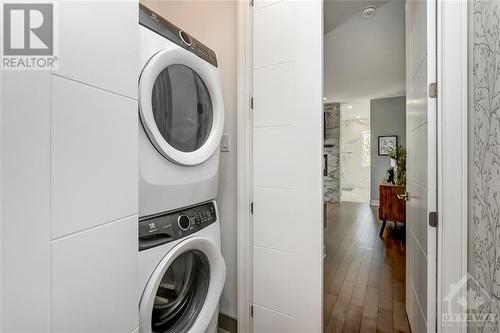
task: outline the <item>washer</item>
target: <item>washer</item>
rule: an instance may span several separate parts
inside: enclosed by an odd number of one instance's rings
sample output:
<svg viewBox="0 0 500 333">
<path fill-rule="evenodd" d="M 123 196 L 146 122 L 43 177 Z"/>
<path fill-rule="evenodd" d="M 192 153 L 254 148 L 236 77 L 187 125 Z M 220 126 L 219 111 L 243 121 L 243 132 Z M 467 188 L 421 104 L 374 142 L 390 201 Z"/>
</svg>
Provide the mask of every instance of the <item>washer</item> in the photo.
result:
<svg viewBox="0 0 500 333">
<path fill-rule="evenodd" d="M 215 52 L 196 39 L 141 4 L 139 17 L 140 45 L 139 113 L 142 126 L 139 131 L 139 215 L 144 216 L 177 209 L 216 198 L 218 185 L 219 147 L 224 125 L 224 110 L 217 59 Z"/>
<path fill-rule="evenodd" d="M 141 295 L 139 309 L 140 333 L 160 332 L 159 333 L 205 332 L 214 333 L 217 328 L 218 304 L 225 281 L 226 269 L 220 246 L 220 229 L 216 201 L 212 201 L 178 211 L 153 216 L 139 221 L 139 258 Z"/>
</svg>

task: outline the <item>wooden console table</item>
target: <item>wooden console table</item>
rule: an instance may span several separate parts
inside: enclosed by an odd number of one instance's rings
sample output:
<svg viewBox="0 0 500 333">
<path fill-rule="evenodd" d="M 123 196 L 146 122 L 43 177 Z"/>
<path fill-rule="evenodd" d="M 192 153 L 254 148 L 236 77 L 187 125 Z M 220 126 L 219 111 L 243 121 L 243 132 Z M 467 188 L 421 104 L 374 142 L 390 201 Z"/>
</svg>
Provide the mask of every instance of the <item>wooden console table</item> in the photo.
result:
<svg viewBox="0 0 500 333">
<path fill-rule="evenodd" d="M 405 194 L 405 186 L 401 186 L 388 184 L 381 184 L 379 187 L 380 204 L 379 209 L 379 219 L 383 221 L 383 223 L 380 232 L 380 237 L 382 237 L 387 221 L 392 221 L 395 223 L 399 222 L 404 224 L 406 220 L 406 202 L 404 198 L 402 199 L 398 198 L 398 194 L 400 195 Z"/>
</svg>

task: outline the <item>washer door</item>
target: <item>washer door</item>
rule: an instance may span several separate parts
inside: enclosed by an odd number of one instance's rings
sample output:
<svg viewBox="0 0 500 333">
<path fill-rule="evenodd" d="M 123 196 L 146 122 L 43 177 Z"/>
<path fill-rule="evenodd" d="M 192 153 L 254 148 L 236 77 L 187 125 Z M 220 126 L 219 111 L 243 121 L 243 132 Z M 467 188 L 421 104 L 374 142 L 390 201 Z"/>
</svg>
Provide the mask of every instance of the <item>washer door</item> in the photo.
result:
<svg viewBox="0 0 500 333">
<path fill-rule="evenodd" d="M 191 53 L 180 48 L 175 48 L 158 52 L 148 62 L 142 72 L 139 82 L 139 111 L 143 126 L 149 138 L 157 150 L 166 158 L 179 165 L 197 165 L 208 159 L 218 148 L 223 130 L 224 122 L 224 111 L 219 78 L 217 69 L 210 64 Z"/>
<path fill-rule="evenodd" d="M 140 333 L 189 332 L 203 332 L 207 329 L 216 310 L 225 280 L 225 264 L 221 254 L 213 242 L 205 238 L 199 237 L 193 237 L 177 245 L 163 258 L 151 276 L 142 296 L 139 309 L 140 315 Z"/>
</svg>

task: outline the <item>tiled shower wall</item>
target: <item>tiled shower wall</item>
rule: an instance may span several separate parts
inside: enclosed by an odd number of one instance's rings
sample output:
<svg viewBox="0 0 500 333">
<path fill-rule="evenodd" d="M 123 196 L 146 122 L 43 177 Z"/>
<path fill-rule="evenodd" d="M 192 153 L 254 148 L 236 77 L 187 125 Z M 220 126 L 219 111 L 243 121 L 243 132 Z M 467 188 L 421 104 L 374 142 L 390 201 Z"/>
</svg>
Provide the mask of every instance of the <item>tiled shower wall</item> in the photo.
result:
<svg viewBox="0 0 500 333">
<path fill-rule="evenodd" d="M 324 153 L 327 157 L 326 161 L 327 163 L 327 174 L 324 178 L 324 201 L 333 202 L 340 202 L 340 160 L 339 156 L 340 150 L 340 103 L 332 103 L 330 104 L 325 104 L 324 113 L 325 111 L 325 130 Z"/>
<path fill-rule="evenodd" d="M 472 276 L 468 281 L 469 293 L 469 309 L 472 313 L 495 314 L 498 322 L 492 326 L 481 324 L 476 327 L 470 326 L 468 331 L 479 332 L 499 332 L 498 319 L 500 315 L 500 163 L 500 58 L 498 54 L 500 46 L 500 1 L 474 1 L 470 5 L 472 57 L 469 90 L 469 156 L 469 236 L 468 269 Z"/>
<path fill-rule="evenodd" d="M 371 163 L 370 152 L 370 102 L 368 99 L 341 105 L 341 134 L 340 147 L 341 153 L 340 158 L 341 174 L 340 178 L 341 188 L 341 201 L 346 202 L 368 203 L 370 200 L 370 167 Z"/>
</svg>

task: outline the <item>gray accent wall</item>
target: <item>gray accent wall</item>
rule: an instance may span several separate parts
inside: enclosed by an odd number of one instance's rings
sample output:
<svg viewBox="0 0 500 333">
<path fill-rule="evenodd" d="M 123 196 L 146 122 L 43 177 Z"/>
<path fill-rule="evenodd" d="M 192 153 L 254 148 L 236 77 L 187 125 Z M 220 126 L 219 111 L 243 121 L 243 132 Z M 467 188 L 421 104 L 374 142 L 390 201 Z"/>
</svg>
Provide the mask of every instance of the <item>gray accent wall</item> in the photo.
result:
<svg viewBox="0 0 500 333">
<path fill-rule="evenodd" d="M 388 156 L 378 156 L 378 136 L 398 135 L 398 145 L 406 146 L 406 96 L 399 97 L 373 99 L 370 101 L 371 137 L 371 191 L 371 201 L 379 201 L 379 185 L 381 181 L 386 175 L 387 170 L 390 166 L 390 160 Z"/>
</svg>

